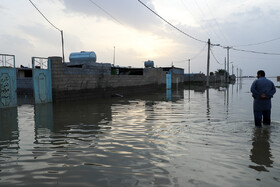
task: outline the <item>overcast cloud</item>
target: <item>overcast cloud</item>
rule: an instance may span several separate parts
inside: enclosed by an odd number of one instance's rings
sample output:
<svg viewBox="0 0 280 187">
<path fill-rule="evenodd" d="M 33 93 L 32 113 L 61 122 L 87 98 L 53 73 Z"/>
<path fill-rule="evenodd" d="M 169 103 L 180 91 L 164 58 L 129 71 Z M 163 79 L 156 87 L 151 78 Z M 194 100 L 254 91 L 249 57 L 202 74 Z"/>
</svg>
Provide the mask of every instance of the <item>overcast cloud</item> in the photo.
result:
<svg viewBox="0 0 280 187">
<path fill-rule="evenodd" d="M 150 12 L 148 10 L 144 9 L 142 5 L 136 0 L 120 0 L 116 1 L 110 0 L 97 0 L 91 1 L 99 5 L 97 6 L 89 0 L 78 1 L 76 0 L 63 0 L 65 7 L 64 11 L 67 13 L 71 13 L 75 12 L 79 14 L 83 14 L 85 16 L 90 16 L 103 17 L 110 20 L 114 20 L 110 16 L 114 18 L 122 24 L 134 27 L 137 29 L 141 29 L 145 30 L 151 28 L 156 24 L 162 24 L 155 16 L 150 16 Z M 148 5 L 153 9 L 155 8 L 150 0 L 143 0 L 144 3 Z M 102 11 L 99 7 L 103 8 Z"/>
<path fill-rule="evenodd" d="M 129 65 L 137 67 L 143 67 L 143 62 L 149 59 L 154 60 L 157 66 L 170 66 L 173 62 L 175 66 L 187 69 L 187 64 L 184 60 L 195 57 L 192 61 L 191 72 L 206 72 L 206 61 L 207 47 L 198 57 L 197 55 L 203 48 L 205 44 L 194 40 L 184 35 L 165 23 L 144 7 L 136 0 L 92 0 L 110 14 L 110 16 L 88 0 L 54 0 L 50 1 L 38 0 L 32 0 L 52 23 L 64 31 L 66 58 L 71 52 L 83 50 L 94 50 L 97 54 L 99 62 L 112 62 L 113 46 L 116 46 L 118 65 Z M 232 46 L 262 42 L 279 37 L 280 24 L 278 19 L 280 15 L 280 4 L 278 0 L 230 0 L 226 1 L 214 0 L 144 0 L 142 1 L 177 27 L 190 35 L 206 42 L 209 37 L 212 43 L 228 46 Z M 16 55 L 16 61 L 18 66 L 22 63 L 27 66 L 32 56 L 48 56 L 61 55 L 61 42 L 60 33 L 49 24 L 28 1 L 14 0 L 2 0 L 0 4 L 0 15 L 2 22 L 0 33 L 0 53 L 8 53 Z M 253 75 L 259 69 L 265 69 L 268 75 L 280 75 L 280 55 L 261 55 L 230 50 L 230 60 L 234 66 L 243 69 L 244 74 Z M 280 53 L 279 39 L 262 45 L 246 46 L 240 46 L 235 48 L 272 53 Z M 220 47 L 213 47 L 213 52 L 218 62 L 211 55 L 211 72 L 223 67 L 224 59 L 226 55 L 226 50 Z"/>
</svg>

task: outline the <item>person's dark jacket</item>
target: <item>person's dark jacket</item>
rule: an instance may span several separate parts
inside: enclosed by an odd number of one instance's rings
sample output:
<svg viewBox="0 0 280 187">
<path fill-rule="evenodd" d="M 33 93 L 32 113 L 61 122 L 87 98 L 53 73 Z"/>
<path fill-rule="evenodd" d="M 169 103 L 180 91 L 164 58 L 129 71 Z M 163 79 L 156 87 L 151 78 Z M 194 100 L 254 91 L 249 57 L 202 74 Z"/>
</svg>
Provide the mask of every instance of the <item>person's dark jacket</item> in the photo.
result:
<svg viewBox="0 0 280 187">
<path fill-rule="evenodd" d="M 252 96 L 254 97 L 254 111 L 259 111 L 270 110 L 271 108 L 271 99 L 276 92 L 276 89 L 272 81 L 269 80 L 264 77 L 260 77 L 260 78 L 254 81 L 251 87 Z M 265 96 L 265 98 L 260 97 L 263 93 Z"/>
</svg>

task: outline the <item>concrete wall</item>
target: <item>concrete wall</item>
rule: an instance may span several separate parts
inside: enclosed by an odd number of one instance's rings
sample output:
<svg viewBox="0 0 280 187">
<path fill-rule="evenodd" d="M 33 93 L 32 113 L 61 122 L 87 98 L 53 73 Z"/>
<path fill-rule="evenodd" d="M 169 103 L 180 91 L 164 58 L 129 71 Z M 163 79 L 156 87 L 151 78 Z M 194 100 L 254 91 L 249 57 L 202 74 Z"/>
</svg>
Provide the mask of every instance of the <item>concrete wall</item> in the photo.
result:
<svg viewBox="0 0 280 187">
<path fill-rule="evenodd" d="M 184 80 L 187 84 L 190 80 L 191 83 L 206 83 L 207 76 L 203 75 L 205 74 L 185 74 L 184 79 Z M 209 82 L 211 83 L 215 83 L 226 82 L 226 78 L 222 75 L 213 75 L 209 76 Z M 235 80 L 235 76 L 231 76 L 233 75 L 229 76 L 231 77 L 232 81 Z"/>
<path fill-rule="evenodd" d="M 109 96 L 117 93 L 122 95 L 134 93 L 141 93 L 162 88 L 165 88 L 165 72 L 160 68 L 145 68 L 143 75 L 112 75 L 108 73 L 105 66 L 97 66 L 92 70 L 95 70 L 91 72 L 90 68 L 75 68 L 69 67 L 64 63 L 62 63 L 61 57 L 50 57 L 51 61 L 52 77 L 52 83 L 53 101 L 63 100 L 67 100 L 85 98 L 105 96 Z M 100 71 L 97 70 L 101 67 Z"/>
<path fill-rule="evenodd" d="M 70 68 L 65 68 L 64 71 L 65 74 L 99 74 L 103 74 L 110 75 L 111 73 L 111 64 L 107 63 L 85 63 L 79 67 L 75 67 L 71 66 L 71 63 L 65 63 L 66 66 Z M 75 70 L 75 71 L 72 70 L 76 69 Z"/>
<path fill-rule="evenodd" d="M 181 86 L 183 86 L 184 82 L 184 74 L 172 74 L 172 88 L 177 88 Z"/>
<path fill-rule="evenodd" d="M 173 67 L 172 68 L 170 71 L 173 73 L 171 74 L 184 75 L 184 69 Z"/>
<path fill-rule="evenodd" d="M 205 83 L 206 81 L 206 76 L 203 74 L 199 73 L 197 74 L 185 74 L 184 77 L 184 81 L 188 83 L 190 81 L 192 83 Z"/>
</svg>

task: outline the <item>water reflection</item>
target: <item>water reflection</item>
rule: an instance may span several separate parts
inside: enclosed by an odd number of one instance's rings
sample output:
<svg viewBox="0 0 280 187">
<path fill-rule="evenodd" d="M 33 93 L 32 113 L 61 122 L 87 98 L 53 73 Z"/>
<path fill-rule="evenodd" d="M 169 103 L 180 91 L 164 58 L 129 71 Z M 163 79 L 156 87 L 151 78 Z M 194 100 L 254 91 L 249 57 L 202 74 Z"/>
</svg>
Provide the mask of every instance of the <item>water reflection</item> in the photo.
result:
<svg viewBox="0 0 280 187">
<path fill-rule="evenodd" d="M 113 98 L 38 105 L 23 105 L 6 113 L 1 110 L 0 139 L 1 144 L 0 153 L 0 186 L 9 186 L 22 184 L 26 186 L 47 185 L 76 186 L 218 186 L 259 186 L 263 184 L 270 186 L 279 186 L 278 174 L 279 140 L 278 134 L 280 129 L 275 125 L 271 128 L 251 131 L 254 126 L 253 119 L 248 119 L 252 114 L 251 95 L 248 91 L 252 81 L 248 80 L 243 86 L 244 92 L 235 92 L 235 85 L 227 87 L 220 85 L 207 89 L 203 86 L 190 86 L 185 90 L 172 90 L 168 101 L 166 91 L 119 98 Z M 279 105 L 274 105 L 275 114 L 273 124 L 279 124 L 279 116 L 276 112 L 280 110 Z M 261 181 L 256 181 L 256 170 Z M 275 95 L 275 102 L 280 101 L 279 96 Z M 271 129 L 273 142 L 269 141 Z"/>
<path fill-rule="evenodd" d="M 6 148 L 10 149 L 14 149 L 18 148 L 18 136 L 19 138 L 18 131 L 18 123 L 17 118 L 18 120 L 17 111 L 17 107 L 11 107 L 13 108 L 0 109 L 0 160 L 1 158 L 1 151 Z"/>
<path fill-rule="evenodd" d="M 166 100 L 168 101 L 172 101 L 172 90 L 170 89 L 166 89 Z"/>
<path fill-rule="evenodd" d="M 184 98 L 184 90 L 182 89 L 173 89 L 175 90 L 170 89 L 166 89 L 166 101 L 171 101 L 175 102 Z"/>
<path fill-rule="evenodd" d="M 51 103 L 48 103 L 44 104 L 36 104 L 34 107 L 34 115 L 35 127 L 34 144 L 40 144 L 47 145 L 45 144 L 49 142 L 47 140 L 50 138 L 53 131 L 54 126 L 53 119 L 53 104 Z M 33 153 L 35 157 L 41 156 L 45 154 L 47 154 L 47 152 L 43 151 L 41 151 L 41 148 L 37 145 L 34 149 Z"/>
<path fill-rule="evenodd" d="M 194 90 L 194 92 L 197 92 L 204 93 L 206 89 L 207 89 L 205 85 L 196 84 L 198 85 L 194 84 L 189 85 L 191 84 L 187 85 L 185 85 L 184 88 L 186 90 Z"/>
<path fill-rule="evenodd" d="M 206 101 L 207 99 L 206 106 L 207 111 L 206 114 L 207 118 L 210 123 L 210 116 L 211 118 L 210 111 L 210 106 L 209 93 L 209 89 L 206 89 Z"/>
<path fill-rule="evenodd" d="M 87 101 L 77 101 L 58 103 L 54 103 L 54 132 L 69 131 L 75 131 L 74 128 L 81 128 L 84 130 L 96 130 L 100 129 L 97 124 L 103 121 L 107 122 L 112 120 L 111 104 L 110 100 L 89 100 L 91 101 L 85 100 Z"/>
<path fill-rule="evenodd" d="M 34 106 L 35 120 L 35 130 L 37 131 L 39 129 L 49 129 L 51 132 L 53 129 L 53 104 L 51 103 L 48 103 L 44 104 L 37 104 Z"/>
<path fill-rule="evenodd" d="M 256 164 L 258 165 L 249 165 L 249 167 L 257 171 L 261 171 L 268 172 L 270 171 L 266 168 L 270 168 L 273 167 L 273 162 L 272 158 L 273 158 L 271 151 L 269 140 L 270 140 L 270 128 L 268 127 L 264 128 L 255 128 L 253 132 L 252 142 L 252 146 L 253 146 L 251 150 L 250 160 Z"/>
<path fill-rule="evenodd" d="M 53 105 L 35 105 L 36 145 L 32 152 L 37 161 L 44 159 L 49 165 L 37 163 L 37 177 L 42 178 L 48 177 L 50 183 L 56 183 L 60 175 L 64 175 L 61 184 L 78 184 L 77 181 L 86 180 L 88 184 L 91 182 L 99 186 L 113 186 L 117 184 L 121 186 L 132 186 L 136 184 L 144 186 L 151 184 L 158 185 L 168 185 L 172 183 L 168 177 L 169 172 L 159 165 L 155 164 L 159 162 L 162 164 L 169 162 L 163 158 L 164 153 L 156 144 L 147 142 L 144 135 L 155 130 L 147 126 L 143 126 L 142 116 L 153 116 L 154 111 L 159 112 L 155 107 L 159 101 L 166 100 L 157 94 L 154 96 L 139 96 L 138 99 L 130 100 L 129 98 L 119 99 L 97 100 L 61 103 L 57 103 Z M 182 97 L 182 92 L 174 92 L 172 100 Z"/>
</svg>

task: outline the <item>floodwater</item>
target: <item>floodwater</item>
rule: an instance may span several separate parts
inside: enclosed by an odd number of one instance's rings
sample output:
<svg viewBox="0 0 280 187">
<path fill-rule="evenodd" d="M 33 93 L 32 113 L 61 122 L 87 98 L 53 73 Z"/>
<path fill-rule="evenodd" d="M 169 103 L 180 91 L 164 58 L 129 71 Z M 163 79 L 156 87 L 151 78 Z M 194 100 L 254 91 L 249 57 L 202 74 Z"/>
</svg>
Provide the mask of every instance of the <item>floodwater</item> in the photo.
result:
<svg viewBox="0 0 280 187">
<path fill-rule="evenodd" d="M 252 98 L 249 89 L 253 79 L 243 79 L 227 87 L 217 87 L 206 90 L 202 87 L 186 87 L 182 90 L 170 92 L 119 98 L 102 99 L 40 105 L 24 104 L 15 108 L 0 111 L 0 186 L 14 186 L 18 185 L 33 186 L 45 185 L 66 186 L 187 186 L 280 186 L 280 91 L 279 87 L 273 99 L 272 122 L 271 127 L 255 128 L 252 111 Z M 280 83 L 272 79 L 278 87 Z"/>
</svg>

